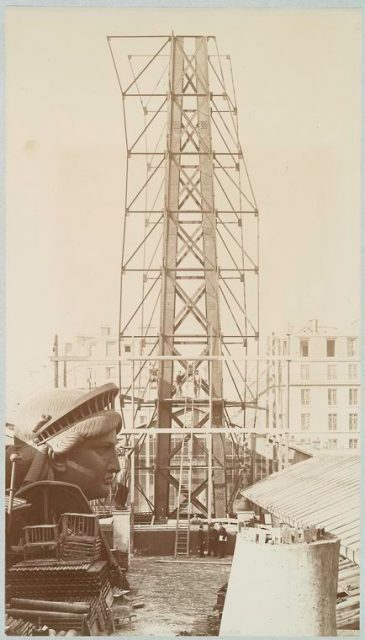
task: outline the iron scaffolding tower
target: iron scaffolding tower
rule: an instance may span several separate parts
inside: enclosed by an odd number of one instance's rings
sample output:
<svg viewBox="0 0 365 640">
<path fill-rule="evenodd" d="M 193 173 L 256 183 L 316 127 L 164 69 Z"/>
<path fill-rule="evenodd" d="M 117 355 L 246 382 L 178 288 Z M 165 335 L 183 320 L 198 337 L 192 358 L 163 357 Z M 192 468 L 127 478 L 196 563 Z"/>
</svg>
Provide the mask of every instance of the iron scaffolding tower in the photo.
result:
<svg viewBox="0 0 365 640">
<path fill-rule="evenodd" d="M 139 427 L 145 430 L 141 437 L 133 438 L 135 488 L 143 494 L 145 502 L 156 518 L 174 517 L 184 507 L 208 516 L 222 517 L 231 510 L 242 472 L 247 431 L 255 431 L 257 410 L 259 294 L 258 211 L 238 137 L 238 113 L 229 56 L 220 56 L 214 36 L 172 36 L 138 38 L 110 36 L 108 41 L 122 96 L 126 145 L 125 172 L 126 178 L 120 289 L 119 356 L 132 357 L 131 381 L 120 380 L 120 400 L 126 433 Z M 182 487 L 178 477 L 183 445 L 191 430 L 191 459 L 183 472 Z M 231 427 L 242 427 L 242 437 L 230 434 Z M 186 489 L 188 468 L 192 483 L 191 491 Z"/>
</svg>

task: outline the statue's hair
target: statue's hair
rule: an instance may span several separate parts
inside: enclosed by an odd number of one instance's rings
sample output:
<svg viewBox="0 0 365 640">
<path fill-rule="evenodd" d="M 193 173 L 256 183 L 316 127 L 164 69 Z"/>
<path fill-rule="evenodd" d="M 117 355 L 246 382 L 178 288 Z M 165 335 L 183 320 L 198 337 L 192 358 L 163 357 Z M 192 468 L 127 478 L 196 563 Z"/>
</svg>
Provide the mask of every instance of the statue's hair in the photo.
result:
<svg viewBox="0 0 365 640">
<path fill-rule="evenodd" d="M 82 392 L 75 390 L 63 389 L 49 391 L 33 398 L 21 407 L 15 421 L 14 437 L 35 447 L 34 438 L 34 427 L 47 416 L 52 418 L 65 411 L 79 398 L 83 396 Z M 96 413 L 76 423 L 70 428 L 48 440 L 47 447 L 56 453 L 65 453 L 85 439 L 99 437 L 113 431 L 119 432 L 121 425 L 121 417 L 117 412 L 106 410 Z"/>
</svg>

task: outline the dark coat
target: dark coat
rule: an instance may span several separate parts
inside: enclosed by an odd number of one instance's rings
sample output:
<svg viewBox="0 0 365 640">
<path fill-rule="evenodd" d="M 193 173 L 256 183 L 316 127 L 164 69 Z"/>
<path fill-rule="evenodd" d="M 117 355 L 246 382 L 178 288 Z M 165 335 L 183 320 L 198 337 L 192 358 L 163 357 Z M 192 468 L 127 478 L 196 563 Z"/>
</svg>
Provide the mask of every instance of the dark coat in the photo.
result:
<svg viewBox="0 0 365 640">
<path fill-rule="evenodd" d="M 225 528 L 226 527 L 221 526 L 217 533 L 218 533 L 218 540 L 221 542 L 226 542 L 227 538 L 227 532 Z"/>
</svg>

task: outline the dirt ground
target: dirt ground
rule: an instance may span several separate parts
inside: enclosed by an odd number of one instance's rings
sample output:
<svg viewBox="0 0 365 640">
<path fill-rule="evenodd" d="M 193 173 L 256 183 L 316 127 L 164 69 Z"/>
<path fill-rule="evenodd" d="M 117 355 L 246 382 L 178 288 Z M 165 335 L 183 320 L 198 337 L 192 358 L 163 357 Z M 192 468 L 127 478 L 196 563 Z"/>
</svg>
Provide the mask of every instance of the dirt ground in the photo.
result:
<svg viewBox="0 0 365 640">
<path fill-rule="evenodd" d="M 148 636 L 208 635 L 207 616 L 211 614 L 216 601 L 218 589 L 228 580 L 231 566 L 231 558 L 218 559 L 214 558 L 187 558 L 176 560 L 170 557 L 136 557 L 131 559 L 131 563 L 128 573 L 128 578 L 131 588 L 136 589 L 139 596 L 143 596 L 145 606 L 134 611 L 136 616 L 133 620 L 131 627 L 125 626 L 113 635 Z"/>
</svg>

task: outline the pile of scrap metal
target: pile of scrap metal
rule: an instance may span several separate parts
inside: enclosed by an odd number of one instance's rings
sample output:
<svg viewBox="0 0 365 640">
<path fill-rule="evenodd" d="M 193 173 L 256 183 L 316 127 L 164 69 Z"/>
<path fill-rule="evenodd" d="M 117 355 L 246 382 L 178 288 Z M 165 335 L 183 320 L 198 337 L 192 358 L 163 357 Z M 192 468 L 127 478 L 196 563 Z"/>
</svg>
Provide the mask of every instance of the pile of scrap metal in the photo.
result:
<svg viewBox="0 0 365 640">
<path fill-rule="evenodd" d="M 115 629 L 112 609 L 114 589 L 128 588 L 124 570 L 119 567 L 100 529 L 98 516 L 90 512 L 89 503 L 77 487 L 50 481 L 39 481 L 21 491 L 22 495 L 18 513 L 13 511 L 11 525 L 8 529 L 6 594 L 7 598 L 7 614 L 11 620 L 25 623 L 18 625 L 14 621 L 9 624 L 8 635 L 28 635 L 32 625 L 37 624 L 38 628 L 46 627 L 55 633 L 85 635 L 89 636 L 113 633 Z M 58 504 L 58 513 L 45 513 L 40 505 L 49 505 L 44 509 L 49 511 L 50 504 Z M 66 503 L 72 508 L 78 508 L 79 512 L 59 513 Z M 35 524 L 30 515 L 35 513 L 42 524 Z"/>
<path fill-rule="evenodd" d="M 89 514 L 62 514 L 61 519 L 61 533 L 56 525 L 49 524 L 24 527 L 23 560 L 12 566 L 8 571 L 8 592 L 10 599 L 7 611 L 8 615 L 51 627 L 57 631 L 75 629 L 79 635 L 96 635 L 101 632 L 108 633 L 113 632 L 113 616 L 111 610 L 113 599 L 113 593 L 109 575 L 107 561 L 101 559 L 100 533 L 97 516 Z"/>
</svg>

